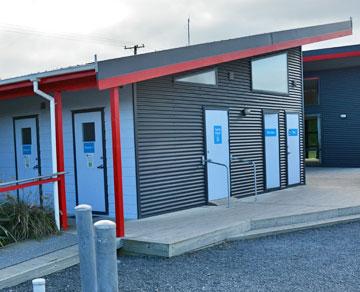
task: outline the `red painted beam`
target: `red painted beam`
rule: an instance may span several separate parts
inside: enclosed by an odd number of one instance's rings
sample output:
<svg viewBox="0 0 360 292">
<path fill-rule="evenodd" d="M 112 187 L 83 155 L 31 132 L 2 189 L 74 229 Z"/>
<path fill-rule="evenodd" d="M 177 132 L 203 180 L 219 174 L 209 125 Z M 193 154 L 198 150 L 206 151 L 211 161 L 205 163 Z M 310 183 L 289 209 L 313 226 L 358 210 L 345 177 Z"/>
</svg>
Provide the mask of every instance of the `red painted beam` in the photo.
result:
<svg viewBox="0 0 360 292">
<path fill-rule="evenodd" d="M 329 54 L 325 54 L 310 56 L 304 56 L 303 58 L 303 62 L 312 62 L 316 61 L 329 60 L 342 58 L 355 57 L 360 57 L 360 51 L 353 51 L 351 52 L 333 53 Z"/>
<path fill-rule="evenodd" d="M 318 42 L 344 36 L 351 35 L 353 30 L 349 29 L 344 31 L 336 32 L 314 37 L 305 38 L 282 42 L 277 44 L 238 51 L 228 53 L 204 58 L 173 64 L 150 69 L 143 70 L 131 73 L 104 79 L 98 81 L 98 88 L 101 90 L 112 88 L 128 84 L 142 81 L 159 77 L 178 73 L 199 68 L 210 66 L 217 64 L 264 54 L 296 47 L 311 43 Z"/>
<path fill-rule="evenodd" d="M 57 91 L 54 95 L 55 103 L 55 115 L 56 135 L 57 157 L 57 171 L 60 173 L 65 171 L 64 154 L 63 131 L 62 105 L 61 92 Z M 68 227 L 68 223 L 66 201 L 65 179 L 65 175 L 61 175 L 59 181 L 58 180 L 59 198 L 60 220 L 60 225 L 65 231 Z"/>
<path fill-rule="evenodd" d="M 110 98 L 111 120 L 112 139 L 113 161 L 114 185 L 115 205 L 116 233 L 117 237 L 124 237 L 125 233 L 124 211 L 123 200 L 122 166 L 121 147 L 120 126 L 120 115 L 119 92 L 119 88 L 110 88 Z"/>
<path fill-rule="evenodd" d="M 11 186 L 4 187 L 0 187 L 0 193 L 12 191 L 25 188 L 34 186 L 39 185 L 45 184 L 53 182 L 60 180 L 60 175 L 59 177 L 46 179 L 42 180 L 25 183 L 20 184 Z M 63 176 L 62 174 L 61 176 Z"/>
<path fill-rule="evenodd" d="M 62 91 L 77 91 L 87 89 L 97 88 L 96 73 L 93 69 L 89 71 L 79 72 L 44 78 L 40 79 L 40 85 L 42 89 L 48 92 Z M 29 80 L 7 85 L 0 85 L 0 99 L 9 99 L 21 97 L 31 96 L 33 95 L 32 84 Z"/>
</svg>

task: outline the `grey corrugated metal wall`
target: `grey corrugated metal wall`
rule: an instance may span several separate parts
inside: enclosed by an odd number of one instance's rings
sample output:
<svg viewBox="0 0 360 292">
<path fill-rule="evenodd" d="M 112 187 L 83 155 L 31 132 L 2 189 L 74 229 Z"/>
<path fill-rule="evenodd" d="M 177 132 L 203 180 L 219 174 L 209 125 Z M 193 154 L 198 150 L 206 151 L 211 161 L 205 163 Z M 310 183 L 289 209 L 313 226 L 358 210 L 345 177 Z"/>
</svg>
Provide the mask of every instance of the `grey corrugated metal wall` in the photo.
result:
<svg viewBox="0 0 360 292">
<path fill-rule="evenodd" d="M 219 107 L 229 107 L 230 137 L 230 151 L 232 155 L 244 159 L 255 160 L 258 167 L 258 188 L 260 192 L 264 192 L 264 169 L 262 109 L 275 109 L 280 111 L 281 180 L 281 186 L 286 188 L 286 165 L 285 110 L 302 112 L 302 87 L 301 54 L 300 47 L 288 51 L 289 71 L 289 96 L 283 96 L 268 94 L 252 93 L 251 88 L 250 58 L 218 65 L 218 86 L 204 86 L 193 84 L 181 84 L 173 82 L 173 76 L 159 78 L 137 84 L 137 94 L 135 98 L 135 113 L 139 202 L 140 215 L 144 217 L 205 204 L 207 200 L 206 185 L 206 170 L 201 164 L 201 158 L 204 153 L 204 125 L 203 116 L 204 106 Z M 253 194 L 253 184 L 252 169 L 248 166 L 234 161 L 231 166 L 231 190 L 233 196 L 244 196 Z M 249 116 L 240 117 L 240 110 L 247 106 L 253 110 Z M 301 143 L 301 180 L 304 184 L 303 147 Z M 227 72 L 235 72 L 235 80 L 229 80 Z M 303 120 L 301 115 L 300 136 L 303 132 Z M 292 80 L 296 80 L 296 87 L 292 87 Z"/>
<path fill-rule="evenodd" d="M 313 72 L 305 72 L 305 77 L 319 77 L 319 83 L 320 105 L 306 106 L 305 111 L 306 114 L 320 114 L 321 134 L 321 165 L 332 167 L 360 167 L 360 139 L 358 134 L 360 126 L 360 117 L 359 113 L 360 105 L 360 67 L 335 69 Z M 339 114 L 347 114 L 347 119 L 341 119 Z"/>
</svg>

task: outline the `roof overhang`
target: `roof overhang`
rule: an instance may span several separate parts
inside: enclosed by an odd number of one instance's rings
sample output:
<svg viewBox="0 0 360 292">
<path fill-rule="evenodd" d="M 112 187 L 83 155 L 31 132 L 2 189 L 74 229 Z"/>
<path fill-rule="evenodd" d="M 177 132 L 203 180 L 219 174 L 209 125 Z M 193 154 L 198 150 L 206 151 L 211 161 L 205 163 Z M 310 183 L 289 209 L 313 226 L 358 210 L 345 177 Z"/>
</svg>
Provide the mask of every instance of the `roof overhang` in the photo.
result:
<svg viewBox="0 0 360 292">
<path fill-rule="evenodd" d="M 283 31 L 257 35 L 204 44 L 196 45 L 127 57 L 102 61 L 98 62 L 98 71 L 97 75 L 98 87 L 101 90 L 173 74 L 214 65 L 231 61 L 283 50 L 308 44 L 338 38 L 352 34 L 352 20 L 347 21 Z"/>
<path fill-rule="evenodd" d="M 244 37 L 233 39 L 178 48 L 133 56 L 102 61 L 85 65 L 39 73 L 4 80 L 0 80 L 0 99 L 12 98 L 33 95 L 32 80 L 38 80 L 41 89 L 48 92 L 63 91 L 74 91 L 92 88 L 106 89 L 191 70 L 231 61 L 283 50 L 308 44 L 345 36 L 352 34 L 352 20 L 347 21 L 276 32 Z"/>
<path fill-rule="evenodd" d="M 49 92 L 62 91 L 74 91 L 92 88 L 96 88 L 97 84 L 96 79 L 95 65 L 91 64 L 90 65 L 78 66 L 35 74 L 28 75 L 4 80 L 0 80 L 0 100 L 3 99 L 14 98 L 24 96 L 34 96 L 32 80 L 38 80 L 41 89 Z"/>
<path fill-rule="evenodd" d="M 346 68 L 360 66 L 360 45 L 353 45 L 351 46 L 347 46 L 331 48 L 321 49 L 309 51 L 305 51 L 303 56 L 304 66 L 304 71 L 315 71 Z"/>
</svg>

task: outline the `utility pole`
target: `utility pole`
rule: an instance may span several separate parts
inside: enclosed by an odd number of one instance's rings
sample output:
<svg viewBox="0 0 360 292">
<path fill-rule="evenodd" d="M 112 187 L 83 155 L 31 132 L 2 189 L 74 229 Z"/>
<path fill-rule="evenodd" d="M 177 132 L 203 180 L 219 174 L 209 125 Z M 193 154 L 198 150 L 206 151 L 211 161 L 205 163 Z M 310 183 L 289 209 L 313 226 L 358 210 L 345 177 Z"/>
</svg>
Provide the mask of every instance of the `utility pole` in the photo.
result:
<svg viewBox="0 0 360 292">
<path fill-rule="evenodd" d="M 130 49 L 134 51 L 134 55 L 138 55 L 137 54 L 138 49 L 144 48 L 145 46 L 144 44 L 140 45 L 136 44 L 136 45 L 128 47 L 126 46 L 125 45 L 124 49 Z"/>
<path fill-rule="evenodd" d="M 188 47 L 190 44 L 190 17 L 189 15 L 187 23 L 188 35 Z"/>
</svg>

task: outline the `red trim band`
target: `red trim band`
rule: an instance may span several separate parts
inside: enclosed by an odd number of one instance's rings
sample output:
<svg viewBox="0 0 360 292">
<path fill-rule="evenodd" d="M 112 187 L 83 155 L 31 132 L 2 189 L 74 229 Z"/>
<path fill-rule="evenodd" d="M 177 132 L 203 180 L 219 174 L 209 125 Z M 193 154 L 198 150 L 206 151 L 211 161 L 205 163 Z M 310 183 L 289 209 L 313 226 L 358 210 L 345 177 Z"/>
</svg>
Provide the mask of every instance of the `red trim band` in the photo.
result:
<svg viewBox="0 0 360 292">
<path fill-rule="evenodd" d="M 303 58 L 303 62 L 309 62 L 325 60 L 337 59 L 341 58 L 356 57 L 360 57 L 360 51 L 354 51 L 350 52 L 336 53 L 317 55 L 311 56 L 304 56 Z"/>
<path fill-rule="evenodd" d="M 348 28 L 348 30 L 326 34 L 319 36 L 293 40 L 267 46 L 260 47 L 213 56 L 179 63 L 153 68 L 104 79 L 98 81 L 98 88 L 102 90 L 124 85 L 173 74 L 195 69 L 235 60 L 259 55 L 282 50 L 307 44 L 331 39 L 346 36 L 352 34 L 352 30 Z"/>
</svg>

